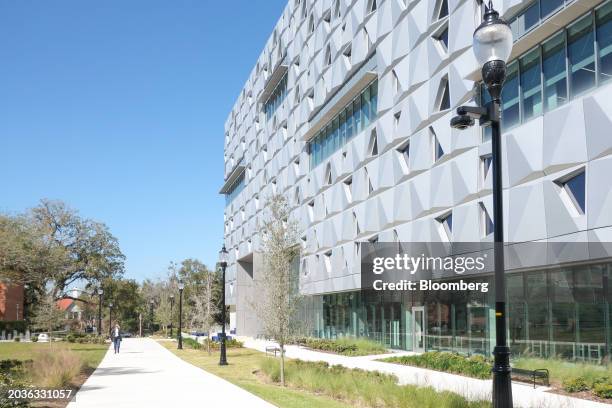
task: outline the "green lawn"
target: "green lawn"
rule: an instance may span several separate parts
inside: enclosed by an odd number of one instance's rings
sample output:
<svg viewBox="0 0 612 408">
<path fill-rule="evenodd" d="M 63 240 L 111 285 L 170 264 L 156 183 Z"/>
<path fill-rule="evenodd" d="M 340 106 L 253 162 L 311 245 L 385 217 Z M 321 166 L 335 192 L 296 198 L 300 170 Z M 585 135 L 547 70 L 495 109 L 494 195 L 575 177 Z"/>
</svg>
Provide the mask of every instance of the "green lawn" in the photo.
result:
<svg viewBox="0 0 612 408">
<path fill-rule="evenodd" d="M 39 351 L 44 351 L 53 348 L 53 350 L 62 349 L 67 349 L 76 352 L 87 367 L 96 368 L 104 356 L 109 347 L 109 344 L 84 344 L 60 342 L 48 343 L 22 342 L 2 342 L 0 345 L 0 360 L 9 359 L 27 360 L 34 358 Z"/>
<path fill-rule="evenodd" d="M 205 350 L 196 350 L 187 348 L 177 351 L 175 342 L 159 341 L 162 345 L 184 360 L 213 374 L 223 378 L 256 395 L 267 401 L 280 407 L 295 408 L 345 408 L 352 407 L 352 404 L 346 404 L 328 397 L 304 391 L 282 388 L 277 385 L 265 382 L 253 372 L 258 370 L 262 353 L 249 349 L 244 348 L 227 350 L 228 366 L 222 367 L 218 365 L 219 359 L 219 352 L 213 352 L 210 357 Z"/>
<path fill-rule="evenodd" d="M 548 369 L 550 373 L 550 379 L 553 384 L 558 385 L 566 379 L 576 377 L 581 377 L 590 382 L 598 378 L 605 377 L 612 379 L 612 365 L 599 365 L 555 359 L 525 358 L 519 358 L 511 362 L 513 367 L 532 370 L 537 369 Z"/>
<path fill-rule="evenodd" d="M 392 376 L 360 370 L 354 370 L 337 367 L 327 368 L 326 363 L 310 363 L 297 360 L 287 359 L 287 376 L 288 386 L 283 388 L 278 385 L 278 360 L 251 349 L 228 349 L 228 367 L 218 366 L 219 353 L 212 353 L 210 357 L 204 350 L 185 349 L 177 351 L 175 343 L 159 342 L 182 359 L 213 374 L 217 375 L 278 406 L 291 408 L 304 407 L 334 407 L 453 408 L 485 408 L 491 405 L 487 402 L 468 402 L 458 395 L 448 392 L 437 392 L 430 387 L 400 386 L 396 384 L 396 378 Z"/>
</svg>

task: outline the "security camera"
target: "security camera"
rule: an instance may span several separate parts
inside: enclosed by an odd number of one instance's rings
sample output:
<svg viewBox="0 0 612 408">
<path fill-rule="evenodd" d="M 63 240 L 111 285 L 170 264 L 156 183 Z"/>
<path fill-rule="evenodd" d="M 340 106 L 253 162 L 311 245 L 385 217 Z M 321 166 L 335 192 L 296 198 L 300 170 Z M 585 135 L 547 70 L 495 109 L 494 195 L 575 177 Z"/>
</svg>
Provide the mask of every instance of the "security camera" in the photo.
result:
<svg viewBox="0 0 612 408">
<path fill-rule="evenodd" d="M 450 123 L 451 127 L 456 129 L 463 130 L 468 128 L 474 125 L 475 121 L 473 117 L 469 115 L 465 114 L 461 115 L 459 115 L 452 118 Z"/>
</svg>

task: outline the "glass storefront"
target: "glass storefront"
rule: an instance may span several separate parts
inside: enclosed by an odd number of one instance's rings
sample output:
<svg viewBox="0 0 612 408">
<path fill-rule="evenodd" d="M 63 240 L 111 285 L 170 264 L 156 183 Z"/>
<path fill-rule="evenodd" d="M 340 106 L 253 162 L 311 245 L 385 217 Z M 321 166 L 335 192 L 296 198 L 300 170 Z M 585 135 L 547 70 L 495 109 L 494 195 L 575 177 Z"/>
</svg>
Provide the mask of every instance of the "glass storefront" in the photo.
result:
<svg viewBox="0 0 612 408">
<path fill-rule="evenodd" d="M 310 335 L 326 338 L 353 337 L 365 337 L 395 349 L 422 351 L 452 351 L 467 355 L 476 354 L 491 355 L 495 339 L 494 292 L 492 275 L 471 279 L 476 282 L 489 282 L 489 292 L 469 291 L 390 292 L 360 291 L 328 294 L 309 298 L 307 304 Z M 526 355 L 596 362 L 606 361 L 611 349 L 612 289 L 609 284 L 612 274 L 612 264 L 608 263 L 507 274 L 508 337 L 513 356 Z"/>
</svg>

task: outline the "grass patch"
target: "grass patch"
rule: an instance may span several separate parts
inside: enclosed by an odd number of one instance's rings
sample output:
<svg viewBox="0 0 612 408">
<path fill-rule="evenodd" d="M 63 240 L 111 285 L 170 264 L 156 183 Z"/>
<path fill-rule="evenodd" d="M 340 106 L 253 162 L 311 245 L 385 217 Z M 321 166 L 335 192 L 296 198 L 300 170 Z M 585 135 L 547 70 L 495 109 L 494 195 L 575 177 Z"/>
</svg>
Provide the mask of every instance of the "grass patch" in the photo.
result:
<svg viewBox="0 0 612 408">
<path fill-rule="evenodd" d="M 299 390 L 295 390 L 288 388 L 284 389 L 275 384 L 262 381 L 261 377 L 257 375 L 260 365 L 262 353 L 250 349 L 240 348 L 227 349 L 228 366 L 223 367 L 218 365 L 219 361 L 219 351 L 213 353 L 209 356 L 204 349 L 197 350 L 185 348 L 177 351 L 175 343 L 159 342 L 165 347 L 182 359 L 208 372 L 223 378 L 240 387 L 279 407 L 296 408 L 348 408 L 353 406 L 325 396 Z"/>
<path fill-rule="evenodd" d="M 108 344 L 85 344 L 58 342 L 50 343 L 30 343 L 21 342 L 17 343 L 0 343 L 0 360 L 13 359 L 26 362 L 24 366 L 26 381 L 38 387 L 58 388 L 70 385 L 75 378 L 81 374 L 90 372 L 97 367 L 108 349 Z"/>
<path fill-rule="evenodd" d="M 451 392 L 439 392 L 431 387 L 419 387 L 411 385 L 398 386 L 396 376 L 358 369 L 351 369 L 340 366 L 330 366 L 324 362 L 307 362 L 299 360 L 289 360 L 286 364 L 285 378 L 290 387 L 323 394 L 359 406 L 382 408 L 455 408 L 489 407 L 489 403 L 484 401 L 476 402 L 470 402 L 461 396 Z M 275 383 L 280 382 L 280 372 L 278 360 L 269 358 L 261 358 L 260 364 L 262 371 Z"/>
<path fill-rule="evenodd" d="M 414 366 L 450 373 L 458 374 L 480 379 L 487 379 L 491 378 L 491 370 L 492 362 L 484 357 L 478 355 L 467 357 L 452 353 L 444 352 L 427 352 L 419 355 L 391 357 L 379 360 L 385 362 Z"/>
<path fill-rule="evenodd" d="M 296 408 L 312 408 L 369 407 L 384 408 L 388 407 L 409 408 L 479 408 L 490 407 L 489 402 L 469 402 L 459 395 L 448 392 L 437 392 L 431 388 L 411 386 L 397 386 L 395 376 L 338 367 L 329 368 L 326 363 L 308 363 L 296 360 L 286 359 L 287 366 L 286 377 L 289 386 L 283 388 L 278 385 L 279 373 L 279 359 L 265 357 L 263 353 L 249 349 L 232 349 L 227 351 L 229 366 L 225 367 L 218 366 L 219 354 L 215 352 L 210 356 L 202 350 L 187 349 L 176 350 L 175 345 L 161 342 L 165 347 L 184 360 L 209 372 L 233 383 L 279 407 Z"/>
<path fill-rule="evenodd" d="M 606 377 L 612 379 L 612 365 L 599 365 L 584 363 L 579 363 L 555 359 L 524 358 L 520 358 L 512 361 L 512 366 L 518 368 L 531 370 L 544 368 L 549 370 L 550 374 L 550 381 L 560 385 L 564 381 L 574 378 L 581 377 L 588 383 L 592 383 L 597 380 Z"/>
<path fill-rule="evenodd" d="M 541 368 L 545 368 L 549 370 L 551 384 L 555 387 L 560 388 L 569 393 L 575 393 L 587 391 L 602 399 L 612 399 L 612 364 L 598 365 L 586 363 L 580 363 L 556 359 L 520 358 L 513 361 L 513 367 L 532 370 Z"/>
<path fill-rule="evenodd" d="M 380 344 L 364 338 L 359 338 L 345 337 L 332 340 L 328 339 L 311 338 L 301 339 L 301 343 L 307 347 L 316 350 L 331 352 L 347 356 L 359 356 L 381 354 L 388 353 L 387 349 Z"/>
</svg>

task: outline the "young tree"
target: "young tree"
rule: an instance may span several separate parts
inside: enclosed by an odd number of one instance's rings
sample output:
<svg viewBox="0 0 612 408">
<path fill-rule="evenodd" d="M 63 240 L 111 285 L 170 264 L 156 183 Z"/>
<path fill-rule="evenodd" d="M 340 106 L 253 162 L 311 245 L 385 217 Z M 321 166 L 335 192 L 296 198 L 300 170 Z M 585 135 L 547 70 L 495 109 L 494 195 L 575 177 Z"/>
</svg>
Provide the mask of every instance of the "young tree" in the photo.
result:
<svg viewBox="0 0 612 408">
<path fill-rule="evenodd" d="M 262 252 L 264 263 L 262 278 L 258 283 L 261 295 L 254 306 L 263 324 L 263 329 L 266 334 L 278 342 L 280 350 L 280 363 L 281 385 L 285 386 L 284 365 L 284 347 L 293 335 L 296 328 L 296 314 L 298 310 L 300 298 L 298 288 L 297 276 L 294 272 L 294 261 L 299 255 L 299 239 L 297 222 L 290 219 L 290 211 L 286 198 L 280 194 L 276 194 L 269 199 L 266 206 L 267 213 L 261 230 L 262 238 Z"/>
<path fill-rule="evenodd" d="M 216 324 L 216 316 L 218 312 L 218 279 L 215 279 L 215 274 L 211 271 L 207 270 L 203 277 L 203 282 L 194 289 L 191 293 L 192 312 L 191 315 L 191 327 L 200 328 L 207 333 L 207 351 L 210 356 L 211 352 L 210 347 L 211 342 L 210 337 L 211 332 Z"/>
<path fill-rule="evenodd" d="M 49 332 L 50 342 L 52 337 L 51 332 L 65 322 L 65 312 L 58 308 L 56 299 L 51 292 L 45 294 L 40 300 L 34 312 L 35 314 L 32 320 L 35 329 L 45 330 Z"/>
</svg>

